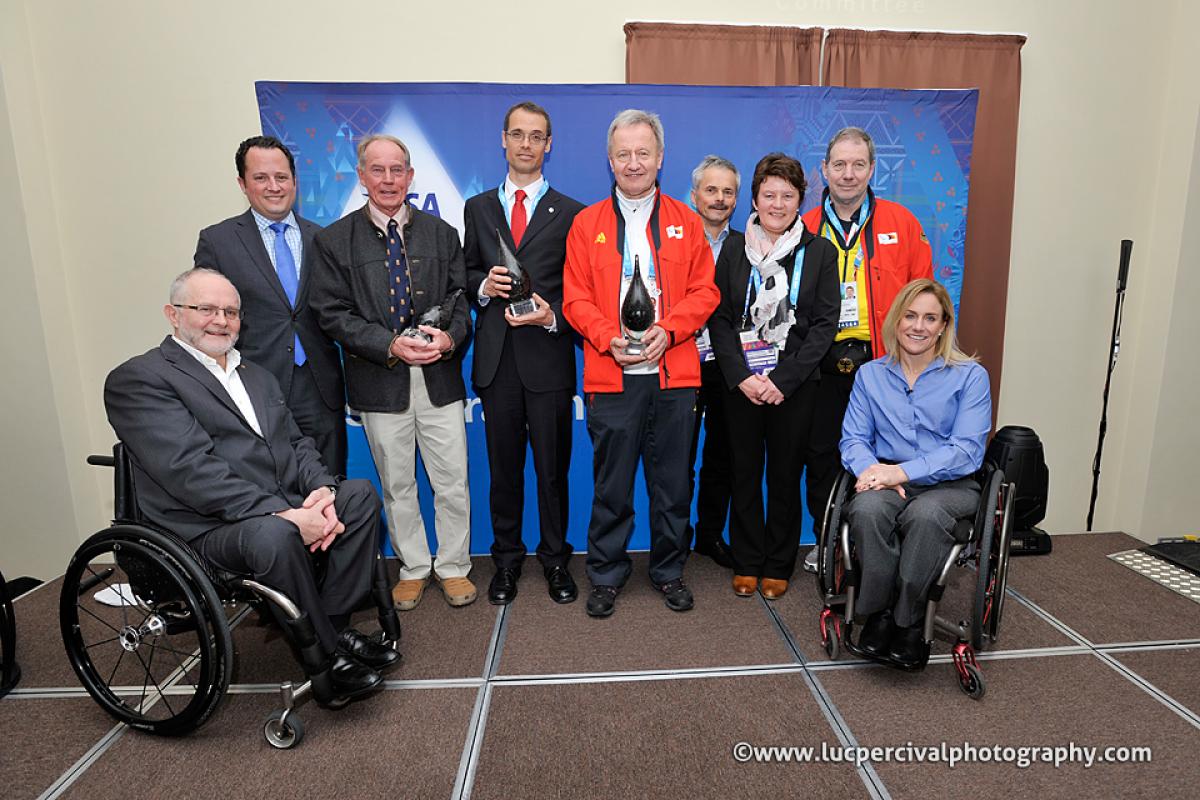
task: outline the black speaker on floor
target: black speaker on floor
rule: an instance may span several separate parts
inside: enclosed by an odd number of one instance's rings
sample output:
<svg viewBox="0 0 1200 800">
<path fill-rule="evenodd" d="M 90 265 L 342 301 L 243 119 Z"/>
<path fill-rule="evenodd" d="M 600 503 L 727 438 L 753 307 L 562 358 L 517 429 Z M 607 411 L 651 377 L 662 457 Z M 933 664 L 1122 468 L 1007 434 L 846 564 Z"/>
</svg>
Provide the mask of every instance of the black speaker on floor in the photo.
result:
<svg viewBox="0 0 1200 800">
<path fill-rule="evenodd" d="M 20 669 L 15 659 L 16 637 L 15 616 L 9 588 L 2 573 L 0 573 L 0 698 L 16 686 L 20 678 Z"/>
<path fill-rule="evenodd" d="M 1049 554 L 1052 548 L 1051 536 L 1035 526 L 1044 519 L 1047 508 L 1049 472 L 1040 438 L 1031 428 L 1020 426 L 1005 426 L 996 433 L 988 447 L 985 458 L 1002 469 L 1007 480 L 1015 484 L 1012 532 L 1010 556 Z"/>
</svg>

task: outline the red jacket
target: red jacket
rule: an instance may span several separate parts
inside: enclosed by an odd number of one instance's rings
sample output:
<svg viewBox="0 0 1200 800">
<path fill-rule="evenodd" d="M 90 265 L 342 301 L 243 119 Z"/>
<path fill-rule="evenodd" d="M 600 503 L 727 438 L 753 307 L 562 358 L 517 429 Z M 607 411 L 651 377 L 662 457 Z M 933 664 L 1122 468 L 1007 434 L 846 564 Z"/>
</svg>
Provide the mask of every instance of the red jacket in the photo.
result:
<svg viewBox="0 0 1200 800">
<path fill-rule="evenodd" d="M 658 325 L 670 336 L 670 343 L 659 363 L 660 389 L 700 386 L 700 363 L 693 335 L 705 324 L 720 299 L 714 280 L 714 263 L 700 217 L 684 204 L 659 192 L 647 231 L 653 249 L 656 280 L 661 293 Z M 612 196 L 583 210 L 577 215 L 567 238 L 564 270 L 563 315 L 584 339 L 584 392 L 618 392 L 623 390 L 623 371 L 610 354 L 611 339 L 622 335 L 619 320 L 619 304 L 622 267 L 624 220 L 618 212 L 615 191 Z"/>
<path fill-rule="evenodd" d="M 933 277 L 931 247 L 918 221 L 913 214 L 900 204 L 875 197 L 871 191 L 871 213 L 859 240 L 866 250 L 862 262 L 867 275 L 869 318 L 873 355 L 877 358 L 886 354 L 881 334 L 886 314 L 899 291 L 912 280 Z M 826 188 L 821 204 L 804 214 L 802 218 L 806 228 L 821 237 L 824 202 L 828 192 Z M 838 250 L 839 274 L 846 254 L 838 242 L 833 241 Z"/>
</svg>

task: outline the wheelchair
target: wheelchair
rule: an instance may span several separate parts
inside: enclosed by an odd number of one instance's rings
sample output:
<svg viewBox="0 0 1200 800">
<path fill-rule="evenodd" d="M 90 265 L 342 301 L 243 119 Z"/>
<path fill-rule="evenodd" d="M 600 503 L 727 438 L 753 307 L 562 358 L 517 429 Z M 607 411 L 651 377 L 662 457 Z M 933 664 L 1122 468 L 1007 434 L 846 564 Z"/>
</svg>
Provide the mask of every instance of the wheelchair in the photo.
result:
<svg viewBox="0 0 1200 800">
<path fill-rule="evenodd" d="M 295 707 L 309 694 L 324 707 L 340 708 L 349 701 L 333 695 L 328 667 L 330 656 L 317 639 L 310 619 L 285 595 L 246 576 L 218 571 L 200 557 L 180 537 L 145 520 L 138 509 L 131 462 L 122 443 L 115 444 L 112 456 L 88 456 L 89 465 L 114 467 L 115 518 L 111 526 L 89 537 L 75 552 L 63 579 L 59 611 L 62 637 L 70 663 L 84 688 L 109 715 L 135 729 L 161 736 L 183 736 L 200 727 L 215 713 L 231 682 L 234 649 L 229 614 L 248 613 L 243 604 L 266 616 L 271 605 L 282 612 L 287 636 L 298 653 L 306 677 L 301 683 L 285 682 L 279 687 L 283 706 L 265 719 L 262 732 L 270 746 L 285 750 L 300 744 L 305 730 Z M 377 554 L 371 594 L 379 610 L 380 642 L 399 650 L 401 631 L 382 557 Z"/>
<path fill-rule="evenodd" d="M 955 542 L 927 597 L 923 636 L 926 645 L 933 643 L 935 631 L 953 637 L 952 659 L 961 690 L 974 700 L 984 697 L 986 685 L 975 654 L 997 639 L 1004 602 L 1012 522 L 1012 507 L 1016 486 L 1006 480 L 1003 471 L 987 461 L 975 476 L 981 487 L 981 501 L 973 517 L 959 519 L 953 532 Z M 860 576 L 855 545 L 844 511 L 854 493 L 855 476 L 848 472 L 841 473 L 826 504 L 818 547 L 818 586 L 823 603 L 819 624 L 822 643 L 830 660 L 837 660 L 841 648 L 860 657 L 871 658 L 857 649 L 852 638 L 856 594 Z M 936 615 L 952 567 L 974 567 L 976 574 L 970 618 L 953 623 Z M 887 659 L 871 659 L 898 668 L 903 668 Z M 913 669 L 924 669 L 928 659 Z"/>
</svg>

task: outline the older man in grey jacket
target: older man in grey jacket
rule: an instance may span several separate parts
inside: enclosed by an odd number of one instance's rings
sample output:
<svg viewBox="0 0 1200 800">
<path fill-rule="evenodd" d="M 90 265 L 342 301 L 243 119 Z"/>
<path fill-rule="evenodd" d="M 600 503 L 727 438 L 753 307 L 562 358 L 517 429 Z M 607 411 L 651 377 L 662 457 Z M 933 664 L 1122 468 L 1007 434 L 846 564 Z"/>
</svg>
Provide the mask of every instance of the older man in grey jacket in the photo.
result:
<svg viewBox="0 0 1200 800">
<path fill-rule="evenodd" d="M 363 139 L 358 146 L 358 177 L 368 193 L 368 203 L 319 232 L 314 241 L 311 304 L 325 333 L 342 345 L 349 404 L 361 413 L 367 438 L 382 482 L 390 537 L 403 566 L 392 595 L 399 609 L 415 608 L 431 576 L 437 578 L 451 606 L 469 605 L 477 594 L 469 578 L 469 499 L 461 353 L 468 337 L 469 319 L 464 258 L 457 232 L 448 224 L 405 202 L 414 173 L 407 147 L 396 137 L 374 134 Z M 435 494 L 436 556 L 431 554 L 417 498 L 414 461 L 418 445 Z M 420 324 L 425 313 L 440 308 L 440 324 Z"/>
</svg>

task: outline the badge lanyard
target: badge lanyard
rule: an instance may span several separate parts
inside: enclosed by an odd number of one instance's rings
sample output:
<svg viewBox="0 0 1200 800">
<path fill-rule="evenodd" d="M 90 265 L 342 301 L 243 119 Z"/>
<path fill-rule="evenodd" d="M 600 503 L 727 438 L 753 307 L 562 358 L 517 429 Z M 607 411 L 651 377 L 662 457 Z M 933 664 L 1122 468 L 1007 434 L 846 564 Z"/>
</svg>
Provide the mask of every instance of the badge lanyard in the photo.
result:
<svg viewBox="0 0 1200 800">
<path fill-rule="evenodd" d="M 756 295 L 761 289 L 762 279 L 756 268 L 752 264 L 746 292 L 741 327 L 745 330 L 751 301 L 751 295 L 752 287 Z M 806 246 L 797 250 L 790 289 L 789 298 L 793 309 L 795 308 L 798 298 L 799 286 Z"/>
<path fill-rule="evenodd" d="M 849 250 L 858 245 L 854 263 L 854 280 L 856 283 L 858 273 L 863 261 L 863 245 L 858 240 L 863 228 L 857 220 L 868 220 L 870 212 L 870 197 L 868 193 L 864 200 L 848 233 L 845 238 L 845 250 Z M 827 195 L 825 199 L 824 208 L 826 216 L 825 229 L 825 237 L 840 248 L 840 244 L 834 232 L 832 221 L 838 219 L 832 205 L 831 199 Z M 842 282 L 846 282 L 846 276 L 848 265 L 844 263 L 841 276 Z"/>
<path fill-rule="evenodd" d="M 498 189 L 499 199 L 504 210 L 507 222 L 511 227 L 511 207 L 505 191 L 505 185 L 503 182 Z M 529 216 L 531 220 L 534 211 L 538 203 L 549 190 L 549 184 L 548 180 L 543 179 L 542 185 L 536 196 L 531 198 L 530 212 Z"/>
</svg>

